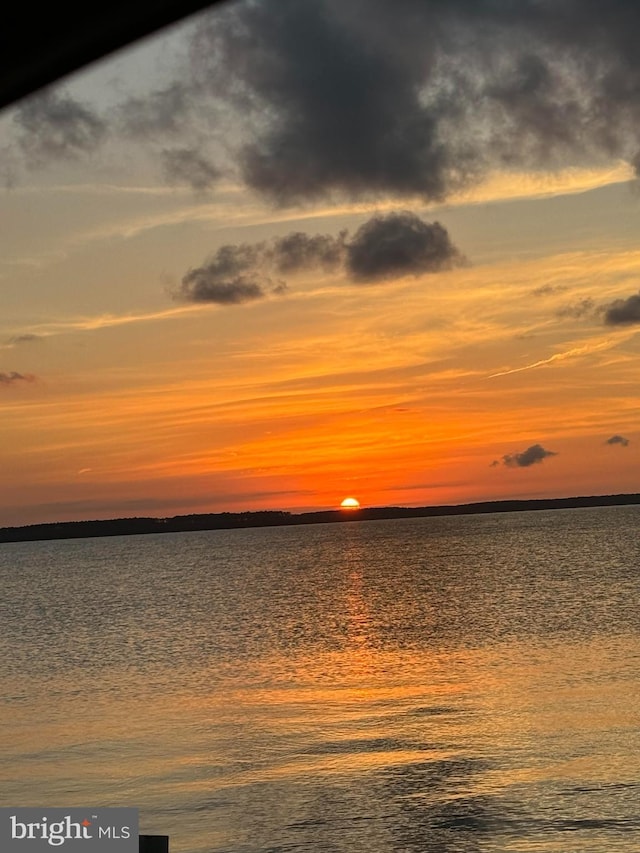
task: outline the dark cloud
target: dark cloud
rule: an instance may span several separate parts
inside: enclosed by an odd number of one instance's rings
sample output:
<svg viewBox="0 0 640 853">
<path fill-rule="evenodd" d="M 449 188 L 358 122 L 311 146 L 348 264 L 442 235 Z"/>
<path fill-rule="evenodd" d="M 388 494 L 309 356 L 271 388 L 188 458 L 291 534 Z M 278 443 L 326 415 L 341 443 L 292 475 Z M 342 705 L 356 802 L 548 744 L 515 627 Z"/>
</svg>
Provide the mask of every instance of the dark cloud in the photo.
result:
<svg viewBox="0 0 640 853">
<path fill-rule="evenodd" d="M 223 305 L 235 305 L 263 298 L 267 295 L 268 279 L 259 276 L 259 268 L 264 250 L 264 244 L 223 245 L 204 266 L 192 269 L 183 277 L 180 290 L 175 294 L 176 298 L 186 301 L 200 303 L 215 303 Z"/>
<path fill-rule="evenodd" d="M 215 148 L 216 170 L 228 155 L 247 185 L 279 204 L 297 204 L 326 196 L 415 198 L 440 201 L 498 167 L 552 170 L 562 166 L 598 165 L 621 157 L 640 169 L 640 55 L 633 35 L 640 31 L 640 4 L 631 0 L 465 0 L 246 0 L 217 6 L 188 29 L 188 70 L 181 57 L 172 83 L 126 101 L 110 114 L 110 125 L 148 144 L 154 152 L 173 148 L 179 135 L 185 149 Z M 16 112 L 25 147 L 38 156 L 70 157 L 93 150 L 105 135 L 106 121 L 67 95 L 47 93 L 30 99 Z"/>
<path fill-rule="evenodd" d="M 276 240 L 271 251 L 271 256 L 279 273 L 293 273 L 314 267 L 320 267 L 327 271 L 336 270 L 343 262 L 347 232 L 343 231 L 335 238 L 329 235 L 308 235 L 302 232 L 294 232 Z"/>
<path fill-rule="evenodd" d="M 427 223 L 408 211 L 374 217 L 360 227 L 347 247 L 347 270 L 355 281 L 373 281 L 397 276 L 418 275 L 448 269 L 462 261 L 461 255 L 451 242 L 447 231 L 439 222 Z"/>
<path fill-rule="evenodd" d="M 507 454 L 502 457 L 502 464 L 508 467 L 529 467 L 535 464 L 540 463 L 546 458 L 557 455 L 557 453 L 544 449 L 539 443 L 531 446 L 521 453 Z M 492 467 L 501 463 L 496 460 L 492 463 Z"/>
<path fill-rule="evenodd" d="M 625 299 L 617 299 L 605 308 L 605 323 L 609 325 L 628 325 L 640 323 L 640 293 L 631 296 Z"/>
<path fill-rule="evenodd" d="M 228 245 L 222 246 L 203 267 L 190 270 L 184 277 L 176 298 L 193 302 L 210 302 L 229 305 L 261 299 L 272 293 L 281 293 L 287 288 L 283 280 L 273 278 L 272 274 L 294 274 L 316 267 L 329 271 L 337 269 L 343 261 L 345 232 L 336 237 L 325 235 L 310 236 L 301 232 L 295 232 L 267 243 Z"/>
<path fill-rule="evenodd" d="M 328 272 L 342 272 L 352 281 L 360 283 L 374 282 L 395 277 L 433 273 L 461 263 L 462 257 L 450 240 L 446 229 L 438 223 L 427 223 L 412 213 L 402 212 L 374 217 L 363 224 L 350 241 L 346 230 L 336 235 L 308 235 L 302 232 L 294 232 L 267 242 L 223 246 L 201 267 L 190 270 L 185 276 L 175 297 L 184 301 L 235 304 L 264 298 L 271 293 L 281 293 L 287 286 L 282 280 L 272 276 L 291 275 L 316 268 Z"/>
<path fill-rule="evenodd" d="M 213 78 L 234 78 L 233 94 L 262 117 L 260 135 L 241 150 L 239 160 L 246 183 L 282 203 L 318 197 L 339 189 L 350 195 L 398 193 L 444 199 L 450 184 L 457 182 L 456 172 L 466 171 L 461 163 L 454 163 L 439 137 L 438 118 L 452 111 L 446 102 L 426 108 L 422 105 L 420 88 L 432 63 L 432 38 L 423 39 L 429 28 L 421 25 L 418 40 L 400 14 L 395 17 L 390 4 L 372 3 L 371 8 L 328 2 L 299 2 L 288 0 L 278 4 L 277 15 L 269 4 L 248 2 L 204 24 L 196 41 L 198 59 L 207 63 Z M 390 15 L 397 24 L 389 31 Z"/>
<path fill-rule="evenodd" d="M 207 158 L 196 150 L 188 148 L 164 150 L 162 156 L 165 175 L 169 183 L 176 184 L 186 183 L 195 191 L 202 192 L 211 188 L 220 176 L 219 170 L 209 162 Z"/>
<path fill-rule="evenodd" d="M 189 272 L 183 279 L 181 294 L 185 301 L 226 305 L 235 305 L 264 298 L 265 292 L 261 284 L 240 277 L 226 281 L 217 281 L 215 272 L 210 268 L 199 268 Z"/>
<path fill-rule="evenodd" d="M 87 106 L 64 93 L 49 90 L 31 97 L 20 105 L 15 114 L 15 121 L 19 127 L 22 146 L 25 152 L 34 162 L 39 164 L 48 160 L 68 159 L 91 153 L 102 143 L 106 135 L 106 126 L 102 119 Z"/>
<path fill-rule="evenodd" d="M 36 377 L 31 374 L 23 374 L 13 371 L 9 372 L 0 372 L 0 385 L 12 385 L 21 382 L 26 382 L 30 383 L 35 381 Z"/>
<path fill-rule="evenodd" d="M 494 167 L 554 168 L 561 165 L 596 164 L 619 156 L 637 164 L 640 129 L 640 55 L 633 37 L 640 29 L 640 4 L 626 0 L 604 4 L 588 0 L 358 0 L 281 0 L 276 4 L 246 0 L 204 17 L 194 38 L 192 52 L 198 83 L 239 106 L 252 122 L 251 141 L 239 151 L 239 166 L 248 185 L 281 203 L 293 203 L 338 192 L 350 196 L 418 196 L 439 201 Z"/>
<path fill-rule="evenodd" d="M 620 445 L 626 447 L 630 444 L 629 439 L 617 434 L 612 436 L 606 440 L 605 444 L 610 445 Z"/>
</svg>

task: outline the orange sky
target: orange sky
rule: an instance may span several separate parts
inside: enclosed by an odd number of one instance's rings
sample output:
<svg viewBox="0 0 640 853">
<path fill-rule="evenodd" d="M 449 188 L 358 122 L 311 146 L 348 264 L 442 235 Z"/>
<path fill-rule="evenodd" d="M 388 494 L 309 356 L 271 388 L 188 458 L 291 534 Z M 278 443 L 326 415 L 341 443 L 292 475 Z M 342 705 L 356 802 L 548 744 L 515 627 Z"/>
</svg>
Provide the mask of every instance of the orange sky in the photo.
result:
<svg viewBox="0 0 640 853">
<path fill-rule="evenodd" d="M 178 181 L 168 186 L 148 165 L 144 151 L 132 147 L 136 168 L 121 165 L 128 140 L 116 138 L 97 153 L 36 163 L 24 154 L 26 142 L 16 131 L 16 108 L 1 116 L 0 131 L 14 171 L 5 191 L 0 269 L 4 306 L 0 327 L 1 465 L 0 526 L 86 518 L 272 508 L 298 511 L 336 507 L 347 494 L 356 496 L 364 506 L 441 504 L 494 499 L 637 492 L 638 323 L 606 324 L 606 308 L 637 293 L 640 268 L 637 229 L 640 201 L 628 162 L 619 159 L 576 169 L 491 171 L 482 181 L 439 202 L 388 196 L 354 201 L 338 198 L 280 209 L 231 178 L 198 192 Z M 402 273 L 362 284 L 344 268 L 299 270 L 286 277 L 287 289 L 244 304 L 184 303 L 171 298 L 188 270 L 199 267 L 223 245 L 265 245 L 292 232 L 353 236 L 365 221 L 406 210 L 426 223 L 441 222 L 466 261 L 449 269 Z M 104 63 L 60 89 L 100 104 L 114 98 L 136 61 L 150 68 L 157 59 L 149 43 Z M 538 444 L 549 454 L 530 465 L 504 464 Z"/>
</svg>

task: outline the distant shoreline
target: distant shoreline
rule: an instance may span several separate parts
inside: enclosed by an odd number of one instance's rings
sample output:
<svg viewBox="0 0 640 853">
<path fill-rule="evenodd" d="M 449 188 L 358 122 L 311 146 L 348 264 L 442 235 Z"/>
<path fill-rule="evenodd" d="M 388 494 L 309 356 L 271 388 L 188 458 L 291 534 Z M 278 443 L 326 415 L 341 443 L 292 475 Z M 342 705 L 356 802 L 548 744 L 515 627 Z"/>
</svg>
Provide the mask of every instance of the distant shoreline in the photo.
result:
<svg viewBox="0 0 640 853">
<path fill-rule="evenodd" d="M 629 494 L 573 497 L 527 500 L 507 500 L 450 505 L 414 507 L 378 507 L 353 510 L 329 510 L 296 514 L 283 511 L 260 511 L 233 513 L 228 512 L 184 515 L 167 518 L 140 517 L 103 520 L 46 523 L 25 526 L 0 528 L 0 543 L 84 538 L 129 535 L 277 526 L 405 518 L 449 516 L 488 513 L 631 505 L 640 504 L 640 493 Z"/>
</svg>

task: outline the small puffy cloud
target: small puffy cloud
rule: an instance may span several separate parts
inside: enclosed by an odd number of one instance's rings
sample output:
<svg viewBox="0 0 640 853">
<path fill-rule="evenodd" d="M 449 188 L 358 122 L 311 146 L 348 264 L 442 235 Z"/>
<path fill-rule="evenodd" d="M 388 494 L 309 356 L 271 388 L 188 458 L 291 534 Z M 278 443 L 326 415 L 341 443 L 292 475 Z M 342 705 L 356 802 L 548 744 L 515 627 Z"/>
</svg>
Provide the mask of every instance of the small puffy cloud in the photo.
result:
<svg viewBox="0 0 640 853">
<path fill-rule="evenodd" d="M 214 303 L 224 305 L 235 305 L 264 298 L 268 283 L 266 279 L 259 279 L 258 268 L 265 244 L 223 245 L 205 265 L 189 270 L 183 278 L 176 298 L 189 302 L 202 303 Z"/>
<path fill-rule="evenodd" d="M 0 372 L 0 385 L 9 386 L 21 382 L 26 382 L 30 383 L 35 381 L 36 377 L 32 374 L 23 374 L 13 371 L 9 372 Z"/>
<path fill-rule="evenodd" d="M 360 227 L 347 247 L 347 269 L 352 279 L 362 282 L 366 282 L 403 276 L 437 272 L 460 264 L 463 258 L 451 241 L 447 231 L 439 222 L 427 223 L 411 212 L 394 212 L 387 215 L 375 216 Z"/>
<path fill-rule="evenodd" d="M 427 223 L 413 213 L 401 212 L 371 218 L 358 229 L 351 241 L 346 230 L 336 235 L 309 235 L 302 232 L 294 232 L 267 242 L 223 245 L 203 266 L 187 271 L 174 298 L 191 302 L 208 302 L 229 305 L 260 299 L 286 289 L 286 285 L 278 276 L 298 274 L 308 270 L 319 269 L 325 272 L 341 272 L 354 282 L 365 283 L 410 275 L 416 276 L 448 269 L 463 262 L 463 258 L 451 242 L 446 229 L 438 223 Z"/>
<path fill-rule="evenodd" d="M 227 305 L 235 305 L 264 298 L 265 292 L 260 284 L 245 279 L 241 277 L 227 281 L 217 281 L 215 272 L 210 268 L 200 268 L 189 272 L 183 280 L 182 292 L 186 301 Z"/>
<path fill-rule="evenodd" d="M 629 439 L 626 438 L 618 434 L 612 436 L 606 440 L 605 444 L 610 445 L 620 445 L 626 448 L 629 444 Z"/>
<path fill-rule="evenodd" d="M 286 283 L 274 279 L 268 274 L 271 270 L 274 246 L 262 242 L 254 244 L 228 244 L 221 247 L 203 266 L 189 270 L 183 278 L 179 290 L 173 295 L 176 300 L 198 303 L 211 303 L 223 305 L 237 305 L 265 298 L 270 295 L 283 293 L 286 289 Z"/>
<path fill-rule="evenodd" d="M 609 325 L 640 324 L 640 292 L 625 299 L 617 299 L 605 308 L 605 323 Z"/>
<path fill-rule="evenodd" d="M 557 453 L 545 449 L 539 443 L 531 446 L 521 453 L 507 454 L 502 457 L 502 464 L 507 467 L 529 467 L 535 464 L 541 463 L 545 459 L 557 455 Z M 496 460 L 491 464 L 491 468 L 501 464 Z"/>
<path fill-rule="evenodd" d="M 161 153 L 165 175 L 169 183 L 174 184 L 187 183 L 194 191 L 201 192 L 210 189 L 220 176 L 219 170 L 208 161 L 206 157 L 194 149 L 188 148 L 165 150 Z"/>
<path fill-rule="evenodd" d="M 102 143 L 106 135 L 106 126 L 103 120 L 88 107 L 66 94 L 54 91 L 46 91 L 28 98 L 17 110 L 15 120 L 20 129 L 23 148 L 37 164 L 51 160 L 70 159 L 82 154 L 90 154 Z"/>
</svg>

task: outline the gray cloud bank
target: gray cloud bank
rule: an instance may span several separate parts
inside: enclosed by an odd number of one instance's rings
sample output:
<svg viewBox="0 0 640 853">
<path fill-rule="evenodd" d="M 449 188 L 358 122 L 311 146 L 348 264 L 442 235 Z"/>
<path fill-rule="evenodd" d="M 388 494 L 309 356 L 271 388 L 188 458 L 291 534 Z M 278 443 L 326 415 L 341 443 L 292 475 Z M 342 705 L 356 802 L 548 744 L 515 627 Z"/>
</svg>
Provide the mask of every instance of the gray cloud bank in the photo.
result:
<svg viewBox="0 0 640 853">
<path fill-rule="evenodd" d="M 502 464 L 507 467 L 529 467 L 535 464 L 542 463 L 544 459 L 557 455 L 558 453 L 544 449 L 539 443 L 531 446 L 524 451 L 519 453 L 503 455 L 501 462 L 496 459 L 489 467 L 494 467 Z"/>
<path fill-rule="evenodd" d="M 637 164 L 640 121 L 640 56 L 633 34 L 640 31 L 640 5 L 633 0 L 613 0 L 608 5 L 587 0 L 370 0 L 280 0 L 276 3 L 251 0 L 217 10 L 203 19 L 190 47 L 202 90 L 217 91 L 256 119 L 254 137 L 237 151 L 245 183 L 279 203 L 292 203 L 337 192 L 353 196 L 372 195 L 419 196 L 438 201 L 474 181 L 492 166 L 543 168 L 599 162 L 619 156 Z"/>
<path fill-rule="evenodd" d="M 640 55 L 635 38 L 640 29 L 640 3 L 630 0 L 422 0 L 245 0 L 212 9 L 184 30 L 186 63 L 177 60 L 174 78 L 146 95 L 125 99 L 105 117 L 67 95 L 53 92 L 29 99 L 15 114 L 24 147 L 36 157 L 69 157 L 95 150 L 109 130 L 146 144 L 161 161 L 168 180 L 195 180 L 195 189 L 211 186 L 222 166 L 205 146 L 223 144 L 228 168 L 240 174 L 247 185 L 279 204 L 294 204 L 333 194 L 365 198 L 385 196 L 442 200 L 495 168 L 553 169 L 565 165 L 596 164 L 620 157 L 640 168 Z M 178 140 L 183 151 L 192 151 L 193 157 L 171 154 Z"/>
<path fill-rule="evenodd" d="M 412 275 L 416 276 L 442 271 L 464 263 L 464 258 L 453 244 L 445 228 L 438 222 L 428 223 L 410 212 L 395 212 L 373 217 L 359 227 L 350 240 L 347 230 L 336 235 L 309 235 L 302 232 L 295 232 L 268 242 L 222 246 L 205 264 L 187 272 L 175 297 L 184 301 L 228 305 L 239 304 L 263 298 L 272 293 L 282 293 L 287 287 L 282 277 L 313 269 L 345 274 L 351 281 L 364 284 Z"/>
<path fill-rule="evenodd" d="M 630 443 L 628 439 L 618 434 L 612 436 L 606 440 L 605 444 L 610 445 L 620 445 L 626 448 Z"/>
</svg>

